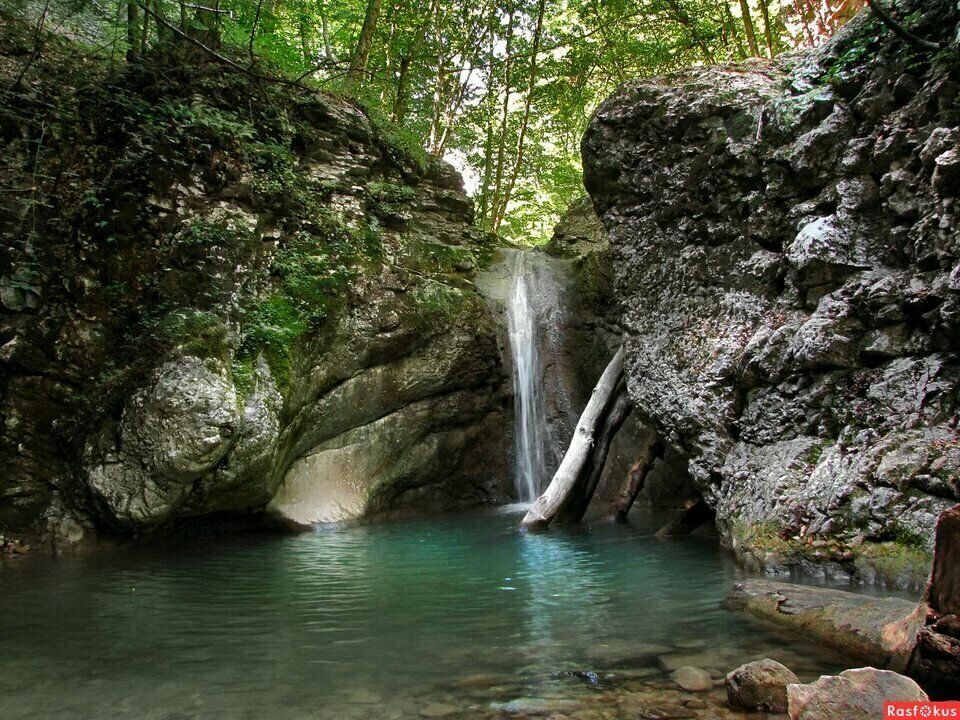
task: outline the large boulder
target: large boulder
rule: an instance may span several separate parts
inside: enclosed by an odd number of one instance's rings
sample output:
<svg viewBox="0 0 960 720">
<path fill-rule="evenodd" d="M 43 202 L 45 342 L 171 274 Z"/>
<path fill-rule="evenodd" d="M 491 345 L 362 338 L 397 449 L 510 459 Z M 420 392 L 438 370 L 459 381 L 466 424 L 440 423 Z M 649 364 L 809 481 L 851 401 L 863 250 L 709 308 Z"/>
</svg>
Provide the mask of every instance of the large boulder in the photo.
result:
<svg viewBox="0 0 960 720">
<path fill-rule="evenodd" d="M 202 64 L 182 67 L 176 83 L 153 83 L 168 73 L 126 68 L 99 75 L 94 62 L 83 90 L 56 82 L 64 53 L 39 57 L 23 80 L 45 103 L 26 102 L 17 118 L 0 118 L 0 147 L 10 188 L 41 177 L 32 199 L 47 211 L 28 221 L 16 204 L 0 204 L 0 531 L 78 539 L 93 530 L 138 534 L 174 520 L 235 512 L 254 519 L 266 508 L 286 522 L 300 523 L 406 511 L 468 507 L 498 498 L 497 478 L 505 475 L 505 385 L 493 321 L 473 280 L 492 255 L 495 238 L 474 226 L 472 205 L 454 169 L 396 144 L 355 106 L 322 93 L 285 93 L 275 86 L 251 103 L 250 87 L 237 76 L 204 83 Z M 40 162 L 25 151 L 29 129 L 62 117 L 61 107 L 72 108 Z M 180 138 L 176 143 L 148 143 L 136 163 L 129 160 L 143 133 Z M 208 110 L 225 123 L 179 132 Z M 121 128 L 108 118 L 153 107 Z M 1 66 L 0 84 L 12 84 L 11 67 Z"/>
<path fill-rule="evenodd" d="M 636 412 L 679 454 L 689 459 L 689 474 L 716 516 L 723 537 L 751 566 L 780 571 L 798 567 L 868 581 L 921 589 L 929 568 L 935 518 L 957 501 L 960 454 L 954 438 L 960 381 L 960 298 L 955 268 L 960 264 L 960 228 L 954 208 L 959 186 L 946 181 L 959 138 L 956 117 L 941 111 L 941 93 L 957 94 L 950 70 L 935 63 L 912 65 L 912 51 L 890 34 L 878 39 L 866 15 L 851 23 L 824 49 L 767 63 L 688 69 L 664 78 L 627 82 L 599 107 L 582 141 L 585 183 L 610 237 L 615 292 L 622 305 L 627 381 Z M 901 2 L 925 37 L 949 36 L 959 17 L 955 2 Z M 915 91 L 892 103 L 891 90 L 907 72 Z"/>
<path fill-rule="evenodd" d="M 818 681 L 808 684 L 792 684 L 787 687 L 790 720 L 875 720 L 883 717 L 885 701 L 924 701 L 929 699 L 926 693 L 910 678 L 891 671 L 868 668 L 846 670 L 837 676 L 822 676 Z"/>
<path fill-rule="evenodd" d="M 787 685 L 800 683 L 797 677 L 789 668 L 771 658 L 744 664 L 730 672 L 724 679 L 729 703 L 734 707 L 749 710 L 762 710 L 774 712 L 787 712 Z"/>
</svg>

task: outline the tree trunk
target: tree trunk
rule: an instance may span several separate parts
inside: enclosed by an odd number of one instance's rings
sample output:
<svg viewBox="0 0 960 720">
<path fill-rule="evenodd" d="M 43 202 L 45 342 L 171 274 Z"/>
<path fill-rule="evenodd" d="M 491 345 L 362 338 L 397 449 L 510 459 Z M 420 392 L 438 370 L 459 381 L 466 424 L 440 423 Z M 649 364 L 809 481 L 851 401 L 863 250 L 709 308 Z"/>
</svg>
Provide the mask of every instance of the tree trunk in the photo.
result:
<svg viewBox="0 0 960 720">
<path fill-rule="evenodd" d="M 325 59 L 332 62 L 335 58 L 332 49 L 330 38 L 329 24 L 324 3 L 320 2 L 318 6 L 318 11 L 321 23 L 321 30 L 324 52 Z"/>
<path fill-rule="evenodd" d="M 909 674 L 918 678 L 933 697 L 957 697 L 960 693 L 960 503 L 941 513 L 936 525 L 933 564 L 930 577 L 921 608 L 926 624 L 917 636 L 918 643 L 910 660 Z"/>
<path fill-rule="evenodd" d="M 362 81 L 366 72 L 374 36 L 383 0 L 368 0 L 365 16 L 356 48 L 347 75 L 347 85 L 351 87 L 356 85 Z"/>
<path fill-rule="evenodd" d="M 533 40 L 531 63 L 529 70 L 529 79 L 523 114 L 520 127 L 515 155 L 514 165 L 500 200 L 499 207 L 495 209 L 495 219 L 493 231 L 497 232 L 504 217 L 517 179 L 522 166 L 525 149 L 524 145 L 531 112 L 532 100 L 537 78 L 537 59 L 542 33 L 543 21 L 545 10 L 545 0 L 540 0 L 538 4 L 537 17 Z"/>
<path fill-rule="evenodd" d="M 500 224 L 499 211 L 503 185 L 505 156 L 509 121 L 509 107 L 511 95 L 512 47 L 515 19 L 515 11 L 512 3 L 508 11 L 508 19 L 507 34 L 505 40 L 504 81 L 502 111 L 497 153 L 496 170 L 494 176 L 493 191 L 491 207 L 491 227 L 496 231 Z"/>
<path fill-rule="evenodd" d="M 605 420 L 595 445 L 589 467 L 585 468 L 586 478 L 582 484 L 578 484 L 570 494 L 568 499 L 554 517 L 558 524 L 574 524 L 579 522 L 587 510 L 601 478 L 612 441 L 633 409 L 626 387 L 625 378 L 621 378 L 615 393 L 615 400 Z"/>
<path fill-rule="evenodd" d="M 629 512 L 644 486 L 645 480 L 655 461 L 663 457 L 666 447 L 660 438 L 654 438 L 644 450 L 636 459 L 624 481 L 618 496 L 612 505 L 610 516 L 612 520 L 618 523 L 626 523 Z"/>
<path fill-rule="evenodd" d="M 622 346 L 607 366 L 593 391 L 590 399 L 579 420 L 569 447 L 550 484 L 521 522 L 520 530 L 534 530 L 545 529 L 556 517 L 561 516 L 568 522 L 582 517 L 582 511 L 577 516 L 577 511 L 581 506 L 584 510 L 589 501 L 586 490 L 593 476 L 597 462 L 601 467 L 609 444 L 609 438 L 602 437 L 605 431 L 615 433 L 625 417 L 625 413 L 616 423 L 616 413 L 623 413 L 618 391 L 622 388 L 624 353 Z"/>
<path fill-rule="evenodd" d="M 136 60 L 139 56 L 139 49 L 140 45 L 138 15 L 139 17 L 139 9 L 136 0 L 131 0 L 127 5 L 127 35 L 128 47 L 126 57 L 128 61 Z"/>
<path fill-rule="evenodd" d="M 406 115 L 409 92 L 409 72 L 414 58 L 419 51 L 422 44 L 425 39 L 430 20 L 437 9 L 437 0 L 432 0 L 426 16 L 418 29 L 413 41 L 407 51 L 399 57 L 399 68 L 392 112 L 393 122 L 402 123 Z"/>
<path fill-rule="evenodd" d="M 748 0 L 739 0 L 742 16 L 742 20 L 751 55 L 755 57 L 759 57 L 760 53 L 752 20 Z"/>
<path fill-rule="evenodd" d="M 764 33 L 768 56 L 771 60 L 774 55 L 773 37 L 768 4 L 768 0 L 759 0 L 764 26 Z"/>
<path fill-rule="evenodd" d="M 493 154 L 495 123 L 495 93 L 496 85 L 493 67 L 494 54 L 496 10 L 492 7 L 489 14 L 487 44 L 487 60 L 489 69 L 485 77 L 487 86 L 483 104 L 485 108 L 486 130 L 483 164 L 483 177 L 480 192 L 480 215 L 479 220 L 482 226 L 486 228 L 492 227 L 492 205 Z"/>
<path fill-rule="evenodd" d="M 711 65 L 717 63 L 709 47 L 700 34 L 693 19 L 686 13 L 676 0 L 668 0 L 668 4 L 673 11 L 674 19 L 681 25 L 689 29 L 691 37 L 696 45 L 700 48 L 706 62 Z"/>
</svg>

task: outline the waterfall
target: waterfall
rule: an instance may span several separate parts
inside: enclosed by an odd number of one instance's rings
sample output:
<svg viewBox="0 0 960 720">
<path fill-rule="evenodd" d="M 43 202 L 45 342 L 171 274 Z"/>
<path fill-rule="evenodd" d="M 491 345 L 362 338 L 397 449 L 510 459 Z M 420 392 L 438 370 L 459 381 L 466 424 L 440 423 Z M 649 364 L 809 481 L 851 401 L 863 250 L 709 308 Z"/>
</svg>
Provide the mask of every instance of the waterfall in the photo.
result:
<svg viewBox="0 0 960 720">
<path fill-rule="evenodd" d="M 538 322 L 533 279 L 528 267 L 527 252 L 516 252 L 511 289 L 507 305 L 508 330 L 513 362 L 514 396 L 514 427 L 516 459 L 515 484 L 518 501 L 533 502 L 539 494 L 539 487 L 545 472 L 544 452 L 546 427 L 542 390 L 542 376 L 538 348 Z"/>
</svg>

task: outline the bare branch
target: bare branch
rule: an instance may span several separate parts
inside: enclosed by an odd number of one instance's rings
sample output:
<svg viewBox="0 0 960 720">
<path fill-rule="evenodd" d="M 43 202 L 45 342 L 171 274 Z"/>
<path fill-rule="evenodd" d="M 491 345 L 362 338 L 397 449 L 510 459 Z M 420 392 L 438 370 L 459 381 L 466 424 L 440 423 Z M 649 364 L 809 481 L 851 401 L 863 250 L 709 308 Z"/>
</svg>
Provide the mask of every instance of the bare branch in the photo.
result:
<svg viewBox="0 0 960 720">
<path fill-rule="evenodd" d="M 889 15 L 885 9 L 880 5 L 879 0 L 867 0 L 867 2 L 873 12 L 892 32 L 914 48 L 925 51 L 939 51 L 943 46 L 941 43 L 933 42 L 919 37 L 909 32 Z"/>
</svg>

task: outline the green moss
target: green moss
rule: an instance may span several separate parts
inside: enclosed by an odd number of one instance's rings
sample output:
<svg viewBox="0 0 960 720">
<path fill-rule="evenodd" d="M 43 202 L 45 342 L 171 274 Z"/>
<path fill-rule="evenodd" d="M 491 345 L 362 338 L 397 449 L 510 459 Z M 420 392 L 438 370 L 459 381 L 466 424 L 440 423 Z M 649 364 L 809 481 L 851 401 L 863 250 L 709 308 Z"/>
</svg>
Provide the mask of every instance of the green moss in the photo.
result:
<svg viewBox="0 0 960 720">
<path fill-rule="evenodd" d="M 734 523 L 731 529 L 736 543 L 740 546 L 745 546 L 751 550 L 762 554 L 773 553 L 783 560 L 788 561 L 802 557 L 802 544 L 784 538 L 782 534 L 783 530 L 777 523 L 770 521 L 758 523 Z"/>
<path fill-rule="evenodd" d="M 389 220 L 403 212 L 417 196 L 416 190 L 409 186 L 388 182 L 373 182 L 366 185 L 367 207 L 368 211 L 378 217 Z"/>
<path fill-rule="evenodd" d="M 158 316 L 148 317 L 144 322 L 144 328 L 151 334 L 151 338 L 163 348 L 178 348 L 182 353 L 204 358 L 226 359 L 229 354 L 228 329 L 223 320 L 215 314 L 190 308 L 179 308 Z"/>
<path fill-rule="evenodd" d="M 608 246 L 601 249 L 588 253 L 580 258 L 576 264 L 576 277 L 579 302 L 586 307 L 603 309 L 609 306 L 613 299 L 612 285 L 613 285 L 611 252 Z"/>
<path fill-rule="evenodd" d="M 248 318 L 237 356 L 238 362 L 250 362 L 252 371 L 252 360 L 257 354 L 262 353 L 270 368 L 273 377 L 281 394 L 290 388 L 294 342 L 306 332 L 309 326 L 293 302 L 286 296 L 279 294 L 270 297 L 258 304 Z"/>
<path fill-rule="evenodd" d="M 435 280 L 429 280 L 409 293 L 414 321 L 419 329 L 425 332 L 431 332 L 454 326 L 473 329 L 478 334 L 491 332 L 489 316 L 479 295 L 471 290 L 460 288 Z"/>
<path fill-rule="evenodd" d="M 406 244 L 400 259 L 403 266 L 417 271 L 434 275 L 454 275 L 460 269 L 470 267 L 474 268 L 478 266 L 479 260 L 473 250 L 468 246 L 449 245 L 431 240 L 411 239 Z"/>
<path fill-rule="evenodd" d="M 853 549 L 855 555 L 854 564 L 861 575 L 875 572 L 881 584 L 896 587 L 923 587 L 928 577 L 933 556 L 926 550 L 911 544 L 905 544 L 899 541 L 890 542 L 876 543 L 868 542 L 859 547 Z"/>
<path fill-rule="evenodd" d="M 254 389 L 255 382 L 254 359 L 250 354 L 245 354 L 234 357 L 231 366 L 231 374 L 233 383 L 237 391 L 238 397 L 238 403 L 242 406 L 245 400 L 250 396 Z"/>
<path fill-rule="evenodd" d="M 366 193 L 369 198 L 375 202 L 395 205 L 408 203 L 415 199 L 417 194 L 415 189 L 406 185 L 402 185 L 390 182 L 371 182 L 366 187 Z"/>
<path fill-rule="evenodd" d="M 826 449 L 832 445 L 832 443 L 826 443 L 814 444 L 808 451 L 804 459 L 805 463 L 810 466 L 816 466 L 822 457 Z"/>
<path fill-rule="evenodd" d="M 418 135 L 413 131 L 391 121 L 381 109 L 374 103 L 366 105 L 361 102 L 360 107 L 369 120 L 376 134 L 384 143 L 389 154 L 401 164 L 412 164 L 421 175 L 426 175 L 437 160 L 425 151 Z"/>
<path fill-rule="evenodd" d="M 253 234 L 249 227 L 238 218 L 228 217 L 215 220 L 207 218 L 199 218 L 192 221 L 184 231 L 175 236 L 172 245 L 182 248 L 197 248 L 207 250 L 212 247 L 243 248 L 253 239 Z"/>
</svg>

